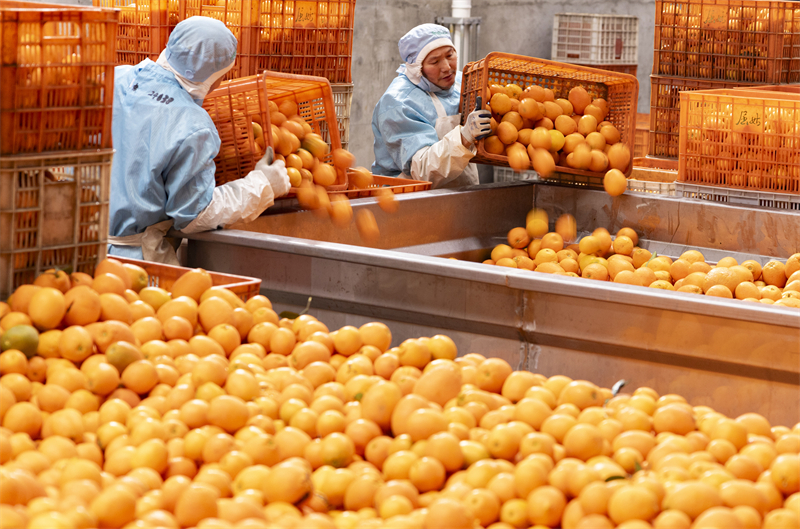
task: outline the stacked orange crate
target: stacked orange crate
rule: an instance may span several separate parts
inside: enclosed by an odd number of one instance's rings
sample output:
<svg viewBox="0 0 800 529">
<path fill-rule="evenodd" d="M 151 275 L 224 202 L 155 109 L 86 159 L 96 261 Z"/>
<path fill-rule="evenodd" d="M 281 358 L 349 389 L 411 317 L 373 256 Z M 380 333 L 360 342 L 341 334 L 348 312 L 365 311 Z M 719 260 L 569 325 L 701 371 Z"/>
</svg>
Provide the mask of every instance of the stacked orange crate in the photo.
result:
<svg viewBox="0 0 800 529">
<path fill-rule="evenodd" d="M 790 91 L 781 91 L 774 88 L 757 87 L 752 89 L 727 89 L 698 91 L 681 94 L 680 109 L 680 146 L 679 181 L 704 186 L 718 186 L 763 192 L 800 194 L 800 103 L 800 94 L 796 88 Z"/>
<path fill-rule="evenodd" d="M 649 114 L 637 113 L 634 147 L 633 156 L 635 158 L 646 156 L 648 147 L 649 128 L 650 118 Z"/>
<path fill-rule="evenodd" d="M 171 32 L 177 23 L 193 16 L 203 16 L 223 21 L 238 40 L 237 56 L 234 66 L 226 75 L 226 80 L 249 75 L 250 68 L 244 64 L 249 56 L 246 52 L 250 47 L 251 17 L 255 5 L 253 0 L 229 0 L 218 3 L 212 0 L 93 0 L 93 5 L 101 7 L 115 7 L 120 9 L 120 21 L 116 40 L 117 56 L 117 64 L 137 64 L 147 58 L 155 61 L 166 46 Z"/>
<path fill-rule="evenodd" d="M 238 40 L 237 56 L 234 68 L 226 75 L 225 80 L 259 74 L 266 70 L 303 75 L 321 76 L 333 83 L 351 83 L 351 69 L 355 0 L 228 0 L 219 2 L 212 0 L 92 0 L 95 6 L 121 8 L 119 31 L 117 37 L 118 64 L 135 64 L 146 58 L 155 60 L 167 44 L 170 33 L 177 23 L 193 16 L 206 16 L 224 22 Z"/>
<path fill-rule="evenodd" d="M 651 119 L 648 164 L 670 169 L 677 169 L 679 135 L 680 91 L 726 89 L 742 86 L 772 83 L 795 83 L 800 81 L 800 3 L 787 1 L 743 0 L 657 0 L 654 45 L 654 60 L 651 95 Z"/>
<path fill-rule="evenodd" d="M 116 42 L 117 64 L 135 65 L 147 58 L 155 61 L 166 45 L 169 34 L 170 25 L 177 23 L 178 1 L 172 0 L 165 2 L 158 0 L 93 0 L 94 7 L 114 8 L 119 9 L 119 22 Z"/>
<path fill-rule="evenodd" d="M 292 74 L 325 77 L 332 83 L 351 83 L 351 71 L 355 0 L 320 0 L 292 1 L 253 0 L 255 17 L 250 52 L 251 74 L 258 74 L 266 70 Z"/>
<path fill-rule="evenodd" d="M 0 100 L 0 297 L 5 297 L 18 285 L 31 282 L 41 272 L 49 268 L 92 270 L 105 255 L 107 230 L 109 181 L 112 156 L 111 145 L 111 126 L 116 36 L 118 13 L 114 10 L 0 0 L 0 86 L 2 93 Z"/>
</svg>

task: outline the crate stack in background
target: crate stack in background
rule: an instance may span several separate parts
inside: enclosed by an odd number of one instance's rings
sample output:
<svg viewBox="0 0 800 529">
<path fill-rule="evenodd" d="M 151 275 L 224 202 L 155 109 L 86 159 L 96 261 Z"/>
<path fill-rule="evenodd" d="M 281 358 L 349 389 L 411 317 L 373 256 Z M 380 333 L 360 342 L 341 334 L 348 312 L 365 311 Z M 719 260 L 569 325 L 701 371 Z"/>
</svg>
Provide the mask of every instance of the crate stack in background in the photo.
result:
<svg viewBox="0 0 800 529">
<path fill-rule="evenodd" d="M 0 298 L 5 298 L 19 285 L 33 282 L 37 275 L 49 269 L 90 272 L 105 257 L 108 228 L 108 199 L 112 156 L 111 127 L 115 55 L 118 14 L 116 10 L 0 0 L 0 86 L 2 93 L 0 100 Z"/>
<path fill-rule="evenodd" d="M 560 13 L 554 16 L 552 37 L 551 60 L 602 69 L 636 76 L 638 61 L 638 17 L 622 15 Z"/>
<path fill-rule="evenodd" d="M 800 89 L 796 86 L 759 86 L 685 92 L 680 94 L 679 163 L 677 189 L 679 196 L 754 206 L 800 211 Z"/>
<path fill-rule="evenodd" d="M 715 2 L 703 2 L 696 0 L 656 0 L 654 44 L 654 59 L 651 82 L 650 138 L 647 158 L 641 163 L 673 170 L 678 170 L 681 92 L 752 87 L 768 84 L 787 84 L 800 82 L 800 3 L 756 0 L 719 0 Z"/>
<path fill-rule="evenodd" d="M 238 40 L 237 55 L 234 66 L 224 79 L 228 80 L 262 74 L 265 70 L 291 74 L 322 77 L 329 80 L 333 90 L 343 147 L 348 147 L 350 107 L 353 89 L 351 71 L 355 0 L 219 0 L 93 0 L 94 5 L 100 7 L 113 7 L 121 9 L 116 44 L 118 64 L 137 64 L 147 58 L 155 61 L 166 46 L 171 32 L 177 23 L 193 16 L 204 16 L 223 21 Z"/>
</svg>

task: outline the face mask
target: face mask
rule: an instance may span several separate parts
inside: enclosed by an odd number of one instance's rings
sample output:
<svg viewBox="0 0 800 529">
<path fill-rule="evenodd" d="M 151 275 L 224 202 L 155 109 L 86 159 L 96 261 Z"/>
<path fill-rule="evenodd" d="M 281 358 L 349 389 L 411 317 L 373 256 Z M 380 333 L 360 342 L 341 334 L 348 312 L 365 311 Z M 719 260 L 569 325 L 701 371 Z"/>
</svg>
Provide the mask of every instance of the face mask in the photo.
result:
<svg viewBox="0 0 800 529">
<path fill-rule="evenodd" d="M 168 62 L 166 56 L 166 49 L 160 55 L 156 63 L 157 64 L 173 74 L 178 82 L 190 95 L 198 105 L 202 105 L 204 99 L 210 90 L 211 86 L 219 79 L 221 78 L 233 67 L 234 63 L 232 63 L 227 67 L 213 74 L 207 79 L 200 83 L 194 82 L 187 79 L 178 73 Z"/>
</svg>

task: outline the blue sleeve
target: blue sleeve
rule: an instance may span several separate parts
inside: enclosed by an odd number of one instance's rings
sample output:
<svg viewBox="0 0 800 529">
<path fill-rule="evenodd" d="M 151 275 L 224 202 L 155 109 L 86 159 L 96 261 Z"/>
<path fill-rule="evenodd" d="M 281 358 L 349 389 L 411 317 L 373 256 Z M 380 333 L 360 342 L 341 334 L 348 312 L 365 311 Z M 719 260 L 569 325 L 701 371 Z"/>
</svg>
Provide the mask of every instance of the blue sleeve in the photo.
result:
<svg viewBox="0 0 800 529">
<path fill-rule="evenodd" d="M 174 220 L 175 229 L 183 229 L 205 209 L 211 201 L 215 184 L 215 166 L 214 159 L 219 151 L 221 142 L 216 131 L 204 128 L 188 136 L 181 144 L 172 157 L 168 168 L 162 173 L 167 196 L 165 211 L 166 215 Z"/>
<path fill-rule="evenodd" d="M 422 148 L 437 143 L 439 139 L 434 126 L 429 123 L 424 116 L 409 106 L 401 104 L 387 110 L 378 117 L 378 126 L 385 144 L 396 165 L 402 168 L 403 173 L 410 174 L 411 161 L 414 155 Z"/>
</svg>

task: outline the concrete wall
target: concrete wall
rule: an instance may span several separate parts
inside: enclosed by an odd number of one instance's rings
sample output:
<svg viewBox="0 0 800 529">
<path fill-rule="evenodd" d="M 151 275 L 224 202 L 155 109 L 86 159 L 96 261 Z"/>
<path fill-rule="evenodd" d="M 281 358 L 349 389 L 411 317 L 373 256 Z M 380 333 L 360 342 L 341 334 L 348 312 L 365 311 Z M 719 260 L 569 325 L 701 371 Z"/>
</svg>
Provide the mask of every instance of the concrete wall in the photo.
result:
<svg viewBox="0 0 800 529">
<path fill-rule="evenodd" d="M 652 69 L 655 0 L 607 0 L 598 2 L 587 0 L 472 0 L 472 15 L 482 18 L 479 46 L 479 58 L 493 51 L 500 51 L 550 59 L 553 15 L 557 13 L 592 13 L 633 15 L 639 17 L 638 77 L 640 88 L 638 106 L 640 112 L 649 112 L 650 73 Z M 399 38 L 415 25 L 433 21 L 436 16 L 450 16 L 450 0 L 423 1 L 419 0 L 357 0 L 356 5 L 352 76 L 355 85 L 351 112 L 349 149 L 355 154 L 359 165 L 369 166 L 373 161 L 373 137 L 370 125 L 374 106 L 393 78 L 400 61 L 397 45 Z"/>
</svg>

